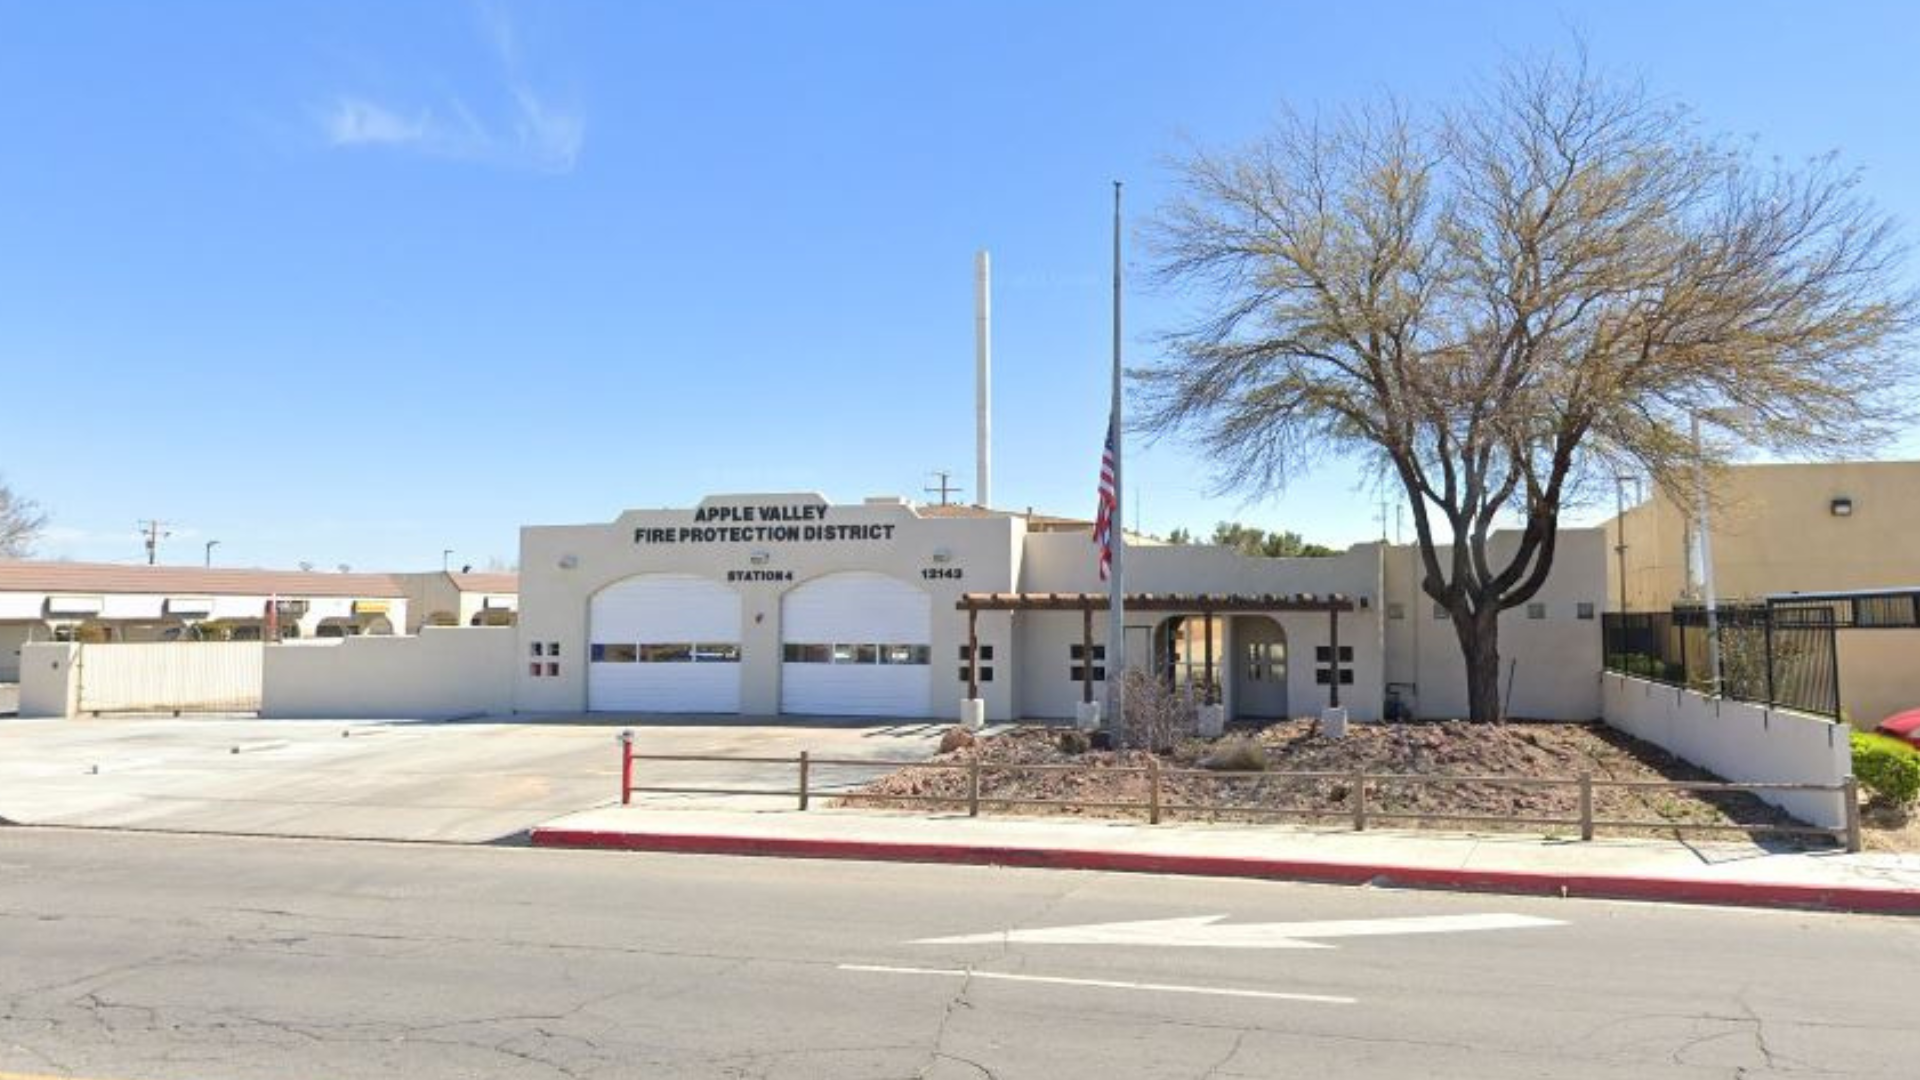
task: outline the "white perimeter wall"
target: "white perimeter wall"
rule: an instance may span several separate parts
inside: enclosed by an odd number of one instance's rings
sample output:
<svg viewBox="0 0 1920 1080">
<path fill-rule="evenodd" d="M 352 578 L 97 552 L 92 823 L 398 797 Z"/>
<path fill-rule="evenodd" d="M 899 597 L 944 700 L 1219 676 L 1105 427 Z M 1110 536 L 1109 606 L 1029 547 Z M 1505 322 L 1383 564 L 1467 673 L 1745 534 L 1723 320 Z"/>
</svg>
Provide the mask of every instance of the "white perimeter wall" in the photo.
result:
<svg viewBox="0 0 1920 1080">
<path fill-rule="evenodd" d="M 352 637 L 329 642 L 276 645 L 266 650 L 261 715 L 268 718 L 442 718 L 478 715 L 502 715 L 512 713 L 518 636 L 516 628 L 425 627 L 417 637 Z"/>
<path fill-rule="evenodd" d="M 1852 772 L 1848 726 L 1801 713 L 1715 698 L 1667 685 L 1607 672 L 1600 681 L 1605 721 L 1619 730 L 1659 746 L 1730 781 L 1836 784 Z M 1834 829 L 1845 825 L 1841 795 L 1825 792 L 1762 792 L 1759 797 L 1810 824 Z"/>
<path fill-rule="evenodd" d="M 18 714 L 22 718 L 73 716 L 77 705 L 78 680 L 76 660 L 80 646 L 72 643 L 27 643 L 21 649 Z"/>
</svg>

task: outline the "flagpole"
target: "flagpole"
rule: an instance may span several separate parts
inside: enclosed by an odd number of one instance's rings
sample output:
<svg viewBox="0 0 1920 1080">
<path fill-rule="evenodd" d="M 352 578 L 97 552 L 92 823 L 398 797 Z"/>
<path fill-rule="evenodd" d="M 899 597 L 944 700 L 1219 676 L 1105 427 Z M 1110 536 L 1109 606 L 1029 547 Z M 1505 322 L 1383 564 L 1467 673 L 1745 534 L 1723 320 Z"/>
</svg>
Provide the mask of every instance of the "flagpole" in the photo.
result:
<svg viewBox="0 0 1920 1080">
<path fill-rule="evenodd" d="M 1113 240 L 1112 357 L 1110 419 L 1114 478 L 1112 528 L 1107 659 L 1108 684 L 1112 713 L 1107 726 L 1116 736 L 1125 736 L 1125 676 L 1124 553 L 1126 548 L 1122 494 L 1125 488 L 1122 471 L 1122 344 L 1121 181 L 1114 183 Z"/>
</svg>

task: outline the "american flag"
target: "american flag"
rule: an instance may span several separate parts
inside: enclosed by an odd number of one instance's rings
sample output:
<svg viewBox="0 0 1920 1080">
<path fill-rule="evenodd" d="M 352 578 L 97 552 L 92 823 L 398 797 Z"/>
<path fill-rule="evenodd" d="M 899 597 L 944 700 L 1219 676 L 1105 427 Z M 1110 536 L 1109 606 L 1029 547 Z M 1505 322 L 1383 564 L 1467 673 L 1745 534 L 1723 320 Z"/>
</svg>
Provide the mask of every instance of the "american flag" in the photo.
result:
<svg viewBox="0 0 1920 1080">
<path fill-rule="evenodd" d="M 1100 580 L 1105 581 L 1109 578 L 1112 560 L 1115 528 L 1114 514 L 1117 502 L 1114 443 L 1114 426 L 1110 418 L 1101 464 L 1098 494 L 1098 504 L 1092 540 L 1099 547 L 1098 566 Z"/>
</svg>

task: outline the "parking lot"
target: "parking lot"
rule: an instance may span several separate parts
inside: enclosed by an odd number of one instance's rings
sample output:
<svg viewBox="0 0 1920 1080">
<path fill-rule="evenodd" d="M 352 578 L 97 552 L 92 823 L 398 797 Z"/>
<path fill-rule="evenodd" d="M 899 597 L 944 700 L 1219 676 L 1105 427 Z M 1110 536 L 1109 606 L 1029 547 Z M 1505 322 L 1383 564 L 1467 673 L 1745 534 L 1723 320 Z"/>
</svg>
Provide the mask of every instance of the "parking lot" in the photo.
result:
<svg viewBox="0 0 1920 1080">
<path fill-rule="evenodd" d="M 618 801 L 620 725 L 574 718 L 527 723 L 449 723 L 227 719 L 88 718 L 56 720 L 9 720 L 0 725 L 0 818 L 18 824 L 128 828 L 170 831 L 475 843 L 512 840 L 543 821 Z M 930 754 L 945 726 L 921 722 L 877 726 L 678 722 L 652 719 L 635 725 L 637 748 L 647 753 L 791 756 L 805 748 L 822 757 L 909 758 Z M 791 766 L 727 763 L 653 765 L 652 782 L 670 787 L 790 787 Z M 664 805 L 701 805 L 708 797 L 682 794 L 642 797 Z"/>
</svg>

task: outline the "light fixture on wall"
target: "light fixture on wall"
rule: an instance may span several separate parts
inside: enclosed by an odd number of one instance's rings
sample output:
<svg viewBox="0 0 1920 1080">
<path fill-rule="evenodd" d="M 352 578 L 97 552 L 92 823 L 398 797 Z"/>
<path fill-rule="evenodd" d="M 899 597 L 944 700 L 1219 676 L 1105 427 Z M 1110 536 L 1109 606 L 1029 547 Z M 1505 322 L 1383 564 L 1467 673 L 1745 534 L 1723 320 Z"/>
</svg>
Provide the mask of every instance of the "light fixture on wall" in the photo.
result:
<svg viewBox="0 0 1920 1080">
<path fill-rule="evenodd" d="M 578 560 L 576 556 L 571 554 L 567 554 L 560 557 L 557 564 L 560 569 L 565 570 L 570 570 L 575 569 L 578 565 Z"/>
<path fill-rule="evenodd" d="M 952 553 L 949 549 L 942 547 L 934 550 L 931 555 L 932 561 L 938 564 L 942 564 L 950 562 L 953 557 Z"/>
<path fill-rule="evenodd" d="M 1853 502 L 1850 497 L 1842 496 L 1834 498 L 1830 501 L 1830 512 L 1832 516 L 1841 517 L 1850 517 L 1853 512 Z"/>
<path fill-rule="evenodd" d="M 750 562 L 756 566 L 763 566 L 770 562 L 771 558 L 770 553 L 764 550 L 756 550 L 750 554 Z"/>
</svg>

